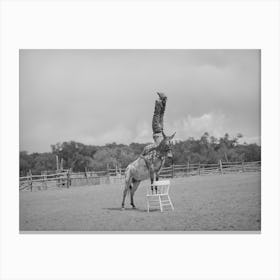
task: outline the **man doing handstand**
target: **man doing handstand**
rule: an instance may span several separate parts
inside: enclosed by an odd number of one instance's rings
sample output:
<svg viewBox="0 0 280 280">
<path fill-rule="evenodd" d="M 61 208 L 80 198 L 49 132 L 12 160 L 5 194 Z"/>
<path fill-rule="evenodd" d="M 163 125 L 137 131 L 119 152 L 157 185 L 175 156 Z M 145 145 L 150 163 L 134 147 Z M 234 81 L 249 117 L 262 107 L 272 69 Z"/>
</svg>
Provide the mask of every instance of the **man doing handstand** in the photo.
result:
<svg viewBox="0 0 280 280">
<path fill-rule="evenodd" d="M 167 98 L 165 94 L 157 92 L 158 96 L 159 94 L 159 99 L 155 101 L 155 105 L 153 117 L 152 122 L 152 126 L 154 143 L 145 147 L 143 152 L 142 155 L 144 156 L 148 154 L 152 151 L 155 150 L 163 139 L 163 118 L 165 110 Z"/>
</svg>

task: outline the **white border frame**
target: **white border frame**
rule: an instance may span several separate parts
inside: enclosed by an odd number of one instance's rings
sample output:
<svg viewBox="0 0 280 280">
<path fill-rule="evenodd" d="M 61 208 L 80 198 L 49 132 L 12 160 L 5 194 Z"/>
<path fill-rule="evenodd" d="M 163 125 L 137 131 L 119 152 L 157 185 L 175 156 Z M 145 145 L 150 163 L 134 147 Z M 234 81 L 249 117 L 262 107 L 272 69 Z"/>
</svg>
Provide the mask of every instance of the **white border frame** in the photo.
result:
<svg viewBox="0 0 280 280">
<path fill-rule="evenodd" d="M 279 268 L 280 260 L 279 247 L 280 230 L 279 203 L 279 76 L 279 1 L 144 1 L 140 2 L 80 1 L 12 1 L 1 2 L 1 169 L 1 225 L 1 256 L 0 270 L 2 279 L 280 279 Z M 13 174 L 18 173 L 18 103 L 18 51 L 22 48 L 141 48 L 185 48 L 189 49 L 206 48 L 243 48 L 262 49 L 262 230 L 262 234 L 208 235 L 187 234 L 175 235 L 97 235 L 43 235 L 20 235 L 18 227 L 18 178 Z"/>
</svg>

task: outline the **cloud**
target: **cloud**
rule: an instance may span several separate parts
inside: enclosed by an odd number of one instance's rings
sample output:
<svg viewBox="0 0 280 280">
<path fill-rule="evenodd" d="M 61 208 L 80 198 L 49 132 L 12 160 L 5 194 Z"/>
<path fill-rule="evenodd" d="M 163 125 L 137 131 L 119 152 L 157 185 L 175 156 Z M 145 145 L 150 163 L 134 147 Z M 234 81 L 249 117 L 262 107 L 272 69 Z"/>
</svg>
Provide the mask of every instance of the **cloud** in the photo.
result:
<svg viewBox="0 0 280 280">
<path fill-rule="evenodd" d="M 227 119 L 225 115 L 221 113 L 216 113 L 210 112 L 197 117 L 194 117 L 190 115 L 180 120 L 176 120 L 171 123 L 167 123 L 167 131 L 171 132 L 176 131 L 176 140 L 184 140 L 190 137 L 198 138 L 202 136 L 204 132 L 208 132 L 211 135 L 218 137 L 223 136 L 227 130 L 226 127 L 226 123 Z"/>
<path fill-rule="evenodd" d="M 261 145 L 261 137 L 257 136 L 258 137 L 251 137 L 243 136 L 239 141 L 240 144 L 244 144 L 245 143 L 249 144 L 251 143 L 255 143 L 259 145 Z"/>
<path fill-rule="evenodd" d="M 229 133 L 231 137 L 236 136 L 237 132 L 231 131 L 227 123 L 228 119 L 225 115 L 226 114 L 210 112 L 197 117 L 190 115 L 184 118 L 170 122 L 165 122 L 165 134 L 170 135 L 176 132 L 175 140 L 185 140 L 191 137 L 198 139 L 206 132 L 217 138 L 224 136 L 226 132 Z M 153 142 L 151 124 L 145 121 L 137 123 L 134 129 L 127 127 L 122 124 L 117 124 L 114 128 L 107 130 L 103 133 L 91 136 L 82 135 L 78 138 L 76 140 L 85 144 L 94 145 L 102 145 L 115 142 L 119 144 L 142 143 L 149 143 Z M 255 143 L 260 144 L 260 137 L 249 137 L 245 135 L 239 141 L 239 143 Z"/>
<path fill-rule="evenodd" d="M 136 127 L 135 137 L 133 138 L 131 142 L 145 143 L 152 142 L 152 132 L 151 125 L 150 125 L 146 122 L 140 122 Z"/>
<path fill-rule="evenodd" d="M 20 50 L 20 148 L 32 152 L 49 150 L 50 145 L 59 141 L 73 140 L 88 144 L 102 145 L 112 142 L 128 144 L 132 142 L 152 142 L 151 121 L 156 91 L 163 91 L 169 96 L 165 118 L 165 130 L 168 135 L 177 130 L 176 137 L 182 139 L 201 136 L 205 132 L 217 137 L 221 136 L 228 132 L 231 136 L 241 132 L 250 140 L 260 135 L 260 53 L 255 50 Z"/>
<path fill-rule="evenodd" d="M 85 144 L 94 145 L 102 145 L 114 142 L 121 144 L 126 144 L 130 143 L 130 139 L 132 139 L 132 133 L 129 129 L 124 126 L 120 124 L 111 129 L 106 131 L 97 135 L 98 136 L 82 136 L 76 140 Z"/>
</svg>

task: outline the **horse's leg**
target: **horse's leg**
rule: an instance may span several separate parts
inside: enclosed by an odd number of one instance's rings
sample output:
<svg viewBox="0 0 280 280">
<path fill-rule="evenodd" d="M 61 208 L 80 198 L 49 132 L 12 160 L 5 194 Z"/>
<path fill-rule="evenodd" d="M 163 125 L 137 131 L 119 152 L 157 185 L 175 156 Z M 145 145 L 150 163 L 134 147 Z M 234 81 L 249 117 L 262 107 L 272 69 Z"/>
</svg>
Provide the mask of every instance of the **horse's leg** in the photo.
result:
<svg viewBox="0 0 280 280">
<path fill-rule="evenodd" d="M 151 188 L 153 194 L 154 186 L 153 188 L 154 178 L 154 171 L 152 170 L 150 170 L 150 174 Z"/>
<path fill-rule="evenodd" d="M 155 173 L 154 166 L 155 165 L 151 164 L 150 169 L 150 174 L 151 186 L 152 194 L 154 192 L 154 188 L 153 183 L 154 185 Z"/>
<path fill-rule="evenodd" d="M 159 176 L 157 172 L 155 175 L 156 179 L 157 182 L 159 180 Z M 157 186 L 155 186 L 155 189 L 157 195 Z"/>
<path fill-rule="evenodd" d="M 127 193 L 128 189 L 126 184 L 123 192 L 122 208 L 124 211 L 125 207 L 124 209 L 125 200 Z"/>
<path fill-rule="evenodd" d="M 125 180 L 125 187 L 123 193 L 122 208 L 124 211 L 125 200 L 127 193 L 131 184 L 132 178 L 130 176 L 130 172 L 127 172 Z"/>
<path fill-rule="evenodd" d="M 130 189 L 131 205 L 133 208 L 136 208 L 134 204 L 134 200 L 133 197 L 134 199 L 134 194 L 138 187 L 140 183 L 140 181 L 134 181 L 133 184 L 132 188 Z"/>
<path fill-rule="evenodd" d="M 159 174 L 161 170 L 164 165 L 165 161 L 165 158 L 164 158 L 161 163 L 159 170 L 158 169 L 155 173 L 156 179 L 157 182 L 159 179 Z M 156 190 L 156 194 L 157 192 L 157 186 L 155 188 Z"/>
</svg>

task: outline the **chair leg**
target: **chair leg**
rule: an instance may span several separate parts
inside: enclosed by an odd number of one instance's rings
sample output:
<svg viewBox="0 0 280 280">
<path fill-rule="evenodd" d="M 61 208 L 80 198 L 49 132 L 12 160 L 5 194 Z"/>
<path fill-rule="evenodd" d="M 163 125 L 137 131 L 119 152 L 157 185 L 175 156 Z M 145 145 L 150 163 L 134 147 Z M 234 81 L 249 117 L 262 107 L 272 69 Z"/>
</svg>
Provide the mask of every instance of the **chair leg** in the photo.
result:
<svg viewBox="0 0 280 280">
<path fill-rule="evenodd" d="M 163 209 L 161 200 L 161 196 L 159 194 L 158 198 L 159 197 L 160 211 L 163 212 Z"/>
<path fill-rule="evenodd" d="M 174 212 L 174 208 L 173 205 L 169 196 L 168 195 L 168 199 L 171 207 Z"/>
<path fill-rule="evenodd" d="M 170 204 L 173 211 L 174 211 L 174 207 L 171 201 L 170 200 Z"/>
</svg>

